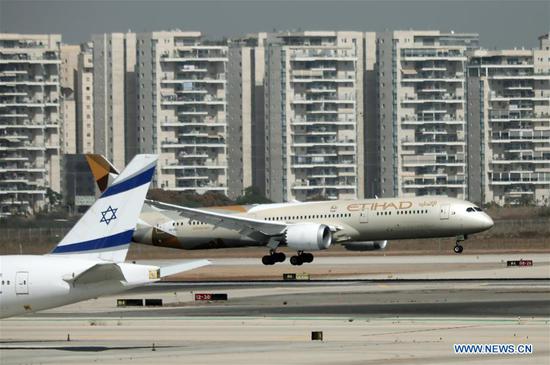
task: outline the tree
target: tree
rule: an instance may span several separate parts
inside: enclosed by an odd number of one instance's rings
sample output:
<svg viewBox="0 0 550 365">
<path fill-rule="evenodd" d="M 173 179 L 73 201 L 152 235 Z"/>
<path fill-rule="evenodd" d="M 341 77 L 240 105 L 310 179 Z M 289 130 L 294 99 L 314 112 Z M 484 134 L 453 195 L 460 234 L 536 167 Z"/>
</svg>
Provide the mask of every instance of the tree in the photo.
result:
<svg viewBox="0 0 550 365">
<path fill-rule="evenodd" d="M 245 188 L 244 195 L 236 199 L 236 203 L 240 205 L 259 204 L 263 204 L 272 203 L 272 201 L 267 198 L 256 188 L 252 186 L 248 186 L 250 187 Z"/>
</svg>

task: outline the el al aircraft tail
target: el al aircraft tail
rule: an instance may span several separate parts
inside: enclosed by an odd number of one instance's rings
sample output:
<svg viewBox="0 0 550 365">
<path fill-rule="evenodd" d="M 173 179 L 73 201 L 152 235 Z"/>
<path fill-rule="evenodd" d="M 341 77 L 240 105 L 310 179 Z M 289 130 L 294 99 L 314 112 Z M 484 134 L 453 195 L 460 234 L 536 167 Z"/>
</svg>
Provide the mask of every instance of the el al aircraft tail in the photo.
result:
<svg viewBox="0 0 550 365">
<path fill-rule="evenodd" d="M 99 198 L 61 241 L 51 254 L 59 254 L 72 255 L 87 259 L 99 259 L 112 262 L 123 262 L 125 258 L 154 172 L 156 167 L 157 155 L 137 155 L 120 174 L 116 177 Z"/>
</svg>

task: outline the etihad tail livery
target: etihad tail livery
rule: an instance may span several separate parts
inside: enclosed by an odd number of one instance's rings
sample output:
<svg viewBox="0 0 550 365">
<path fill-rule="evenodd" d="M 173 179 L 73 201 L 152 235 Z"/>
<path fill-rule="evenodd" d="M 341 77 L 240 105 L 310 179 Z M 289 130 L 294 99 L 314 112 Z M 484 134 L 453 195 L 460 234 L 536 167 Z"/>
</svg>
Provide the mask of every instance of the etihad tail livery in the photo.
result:
<svg viewBox="0 0 550 365">
<path fill-rule="evenodd" d="M 386 248 L 387 240 L 444 237 L 456 237 L 454 252 L 461 253 L 463 249 L 461 242 L 470 234 L 487 230 L 493 226 L 493 220 L 472 202 L 441 196 L 424 196 L 426 197 L 392 198 L 341 201 L 298 202 L 194 209 L 160 202 L 146 201 L 141 216 L 141 223 L 132 238 L 137 242 L 166 247 L 189 249 L 253 246 L 268 246 L 269 254 L 263 257 L 262 262 L 267 265 L 285 261 L 285 254 L 277 251 L 278 246 L 285 245 L 298 253 L 290 258 L 291 265 L 299 265 L 313 261 L 313 255 L 309 252 L 327 249 L 334 243 L 342 244 L 350 250 L 376 250 Z M 87 157 L 97 180 L 116 173 L 108 162 L 90 162 L 105 160 L 101 155 L 91 155 Z M 110 166 L 109 170 L 96 166 Z"/>
<path fill-rule="evenodd" d="M 3 318 L 60 306 L 108 294 L 112 294 L 151 282 L 158 281 L 161 277 L 207 265 L 209 261 L 203 260 L 164 267 L 123 263 L 125 259 L 145 197 L 155 169 L 157 157 L 153 155 L 138 155 L 132 160 L 124 171 L 113 180 L 111 184 L 50 254 L 42 256 L 30 255 L 16 255 L 0 256 L 0 318 Z"/>
</svg>

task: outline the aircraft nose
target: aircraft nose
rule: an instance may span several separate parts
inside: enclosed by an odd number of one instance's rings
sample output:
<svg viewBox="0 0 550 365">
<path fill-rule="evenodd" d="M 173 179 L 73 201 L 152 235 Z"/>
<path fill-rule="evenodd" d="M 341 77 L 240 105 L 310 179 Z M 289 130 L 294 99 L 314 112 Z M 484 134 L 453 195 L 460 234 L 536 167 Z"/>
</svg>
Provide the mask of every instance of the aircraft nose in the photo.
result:
<svg viewBox="0 0 550 365">
<path fill-rule="evenodd" d="M 493 227 L 494 226 L 494 222 L 490 216 L 484 213 L 482 218 L 481 219 L 481 224 L 483 229 L 486 230 L 487 230 Z"/>
</svg>

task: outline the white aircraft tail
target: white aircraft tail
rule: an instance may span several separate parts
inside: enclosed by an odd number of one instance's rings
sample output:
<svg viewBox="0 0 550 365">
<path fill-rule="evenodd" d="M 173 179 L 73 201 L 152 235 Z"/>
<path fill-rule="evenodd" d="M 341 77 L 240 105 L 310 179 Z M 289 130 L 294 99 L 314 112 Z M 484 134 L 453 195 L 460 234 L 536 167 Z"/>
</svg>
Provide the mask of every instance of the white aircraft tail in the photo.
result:
<svg viewBox="0 0 550 365">
<path fill-rule="evenodd" d="M 50 254 L 55 255 L 59 254 L 77 256 L 84 259 L 99 259 L 112 262 L 123 262 L 125 258 L 154 172 L 156 167 L 157 155 L 137 155 L 88 210 Z"/>
</svg>

